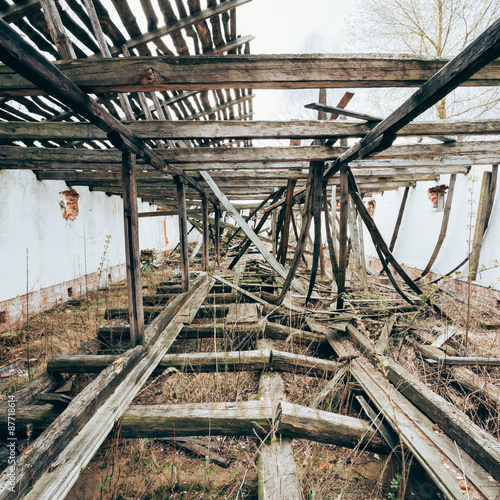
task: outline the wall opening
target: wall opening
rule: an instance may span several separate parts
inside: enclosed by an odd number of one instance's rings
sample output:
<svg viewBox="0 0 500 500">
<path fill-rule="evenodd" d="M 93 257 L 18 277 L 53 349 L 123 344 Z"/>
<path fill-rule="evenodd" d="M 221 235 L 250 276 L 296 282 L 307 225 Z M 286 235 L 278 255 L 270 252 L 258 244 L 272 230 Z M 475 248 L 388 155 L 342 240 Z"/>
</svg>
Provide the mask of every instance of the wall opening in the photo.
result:
<svg viewBox="0 0 500 500">
<path fill-rule="evenodd" d="M 4 324 L 7 323 L 7 316 L 6 311 L 0 311 L 0 324 Z"/>
<path fill-rule="evenodd" d="M 62 212 L 63 217 L 65 220 L 74 221 L 78 215 L 79 211 L 78 204 L 79 195 L 76 190 L 70 189 L 59 193 L 61 197 L 59 204 Z"/>
<path fill-rule="evenodd" d="M 68 287 L 67 290 L 68 297 L 72 297 L 73 295 L 73 289 L 72 287 Z"/>
<path fill-rule="evenodd" d="M 428 196 L 432 203 L 434 209 L 440 210 L 444 210 L 446 195 L 446 191 L 448 190 L 448 186 L 444 185 L 439 185 L 429 189 L 428 192 Z"/>
</svg>

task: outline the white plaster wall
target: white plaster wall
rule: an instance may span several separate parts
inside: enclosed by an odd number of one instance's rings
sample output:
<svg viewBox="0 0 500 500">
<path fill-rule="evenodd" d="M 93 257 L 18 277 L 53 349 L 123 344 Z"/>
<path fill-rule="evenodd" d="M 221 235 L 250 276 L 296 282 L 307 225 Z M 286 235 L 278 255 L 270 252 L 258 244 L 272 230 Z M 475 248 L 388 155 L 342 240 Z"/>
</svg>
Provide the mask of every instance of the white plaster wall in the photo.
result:
<svg viewBox="0 0 500 500">
<path fill-rule="evenodd" d="M 410 190 L 400 230 L 393 254 L 400 263 L 420 269 L 425 268 L 435 247 L 441 227 L 443 211 L 434 209 L 428 197 L 428 188 L 442 184 L 449 185 L 449 175 L 442 175 L 438 182 L 419 182 L 416 187 Z M 464 260 L 469 251 L 469 245 L 472 241 L 483 172 L 492 168 L 475 166 L 468 175 L 458 174 L 447 234 L 437 259 L 430 270 L 440 274 L 446 274 Z M 376 203 L 374 219 L 386 242 L 390 242 L 404 191 L 404 187 L 398 190 L 372 196 Z M 500 204 L 497 196 L 494 204 L 489 226 L 484 238 L 479 266 L 492 267 L 495 261 L 500 261 Z M 476 283 L 500 289 L 500 267 L 479 273 Z M 376 251 L 365 227 L 364 237 L 367 256 L 377 257 Z M 460 269 L 465 275 L 468 270 L 467 265 Z"/>
<path fill-rule="evenodd" d="M 121 198 L 117 196 L 110 197 L 100 192 L 90 192 L 87 187 L 75 187 L 79 195 L 79 214 L 74 221 L 64 220 L 59 204 L 60 198 L 59 193 L 68 189 L 65 183 L 60 181 L 38 181 L 31 171 L 0 171 L 0 302 L 26 293 L 27 267 L 27 254 L 29 267 L 28 282 L 29 291 L 41 289 L 97 271 L 102 261 L 106 267 L 125 263 L 123 210 Z M 178 240 L 178 228 L 177 217 L 153 217 L 139 219 L 140 249 L 153 248 L 159 251 L 174 247 Z M 155 208 L 146 203 L 139 202 L 139 211 L 151 211 Z M 168 248 L 165 239 L 165 229 L 168 239 Z M 109 246 L 105 241 L 110 234 Z"/>
</svg>

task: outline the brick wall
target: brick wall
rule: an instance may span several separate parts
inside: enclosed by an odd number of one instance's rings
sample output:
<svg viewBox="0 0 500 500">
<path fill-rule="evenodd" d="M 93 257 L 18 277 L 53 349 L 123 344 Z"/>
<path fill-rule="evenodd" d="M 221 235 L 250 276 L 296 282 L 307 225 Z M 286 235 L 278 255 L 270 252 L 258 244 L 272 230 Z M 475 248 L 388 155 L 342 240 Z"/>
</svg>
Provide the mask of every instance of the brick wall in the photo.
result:
<svg viewBox="0 0 500 500">
<path fill-rule="evenodd" d="M 30 315 L 36 314 L 81 295 L 96 288 L 98 279 L 98 273 L 96 272 L 46 288 L 28 293 L 28 307 Z M 26 308 L 27 296 L 24 294 L 8 300 L 0 302 L 0 332 L 4 331 L 14 325 L 18 322 L 26 319 Z M 105 274 L 101 274 L 99 285 L 102 286 L 125 279 L 126 273 L 126 266 L 124 264 L 107 269 Z"/>
</svg>

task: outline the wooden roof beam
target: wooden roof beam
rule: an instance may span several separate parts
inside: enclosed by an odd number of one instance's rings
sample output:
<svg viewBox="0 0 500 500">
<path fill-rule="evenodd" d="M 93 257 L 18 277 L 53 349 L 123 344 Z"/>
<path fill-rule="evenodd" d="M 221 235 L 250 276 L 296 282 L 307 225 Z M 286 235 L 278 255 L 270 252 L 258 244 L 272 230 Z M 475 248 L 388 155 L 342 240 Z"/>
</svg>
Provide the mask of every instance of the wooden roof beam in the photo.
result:
<svg viewBox="0 0 500 500">
<path fill-rule="evenodd" d="M 422 85 L 446 65 L 447 60 L 434 60 L 404 57 L 338 56 L 310 54 L 298 55 L 228 55 L 221 56 L 179 56 L 81 59 L 69 62 L 56 62 L 56 67 L 86 93 L 94 93 L 179 90 L 184 91 L 195 90 L 199 91 L 226 88 L 265 89 L 414 87 Z M 0 67 L 0 96 L 39 95 L 47 92 L 5 67 Z M 495 86 L 500 84 L 500 62 L 491 60 L 488 65 L 459 82 L 469 86 Z"/>
<path fill-rule="evenodd" d="M 120 145 L 121 150 L 130 152 L 150 163 L 153 167 L 166 174 L 178 175 L 210 199 L 216 201 L 204 188 L 180 171 L 167 165 L 158 155 L 118 120 L 111 115 L 67 78 L 53 65 L 4 22 L 0 19 L 0 58 L 7 64 L 26 78 L 42 88 L 49 94 L 57 98 L 62 102 L 105 131 L 112 142 Z"/>
</svg>

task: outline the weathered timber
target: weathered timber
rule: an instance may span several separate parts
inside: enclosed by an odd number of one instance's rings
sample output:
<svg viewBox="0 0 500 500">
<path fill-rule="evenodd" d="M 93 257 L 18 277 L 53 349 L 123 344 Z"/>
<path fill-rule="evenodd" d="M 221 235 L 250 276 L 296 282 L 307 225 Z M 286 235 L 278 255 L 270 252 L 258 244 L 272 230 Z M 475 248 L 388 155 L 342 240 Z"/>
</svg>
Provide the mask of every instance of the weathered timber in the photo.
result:
<svg viewBox="0 0 500 500">
<path fill-rule="evenodd" d="M 228 281 L 221 277 L 216 275 L 212 275 L 212 278 L 230 287 L 235 290 L 239 293 L 245 296 L 254 301 L 266 306 L 270 306 L 271 305 L 260 297 Z"/>
<path fill-rule="evenodd" d="M 170 333 L 165 329 L 188 296 L 182 296 L 168 307 L 163 312 L 146 330 L 146 341 L 155 347 L 148 352 L 144 346 L 138 346 L 128 351 L 105 370 L 78 395 L 65 410 L 16 461 L 16 482 L 14 490 L 1 490 L 0 499 L 16 498 L 24 492 L 40 477 L 29 495 L 36 496 L 38 492 L 43 491 L 46 498 L 62 498 L 78 477 L 80 471 L 90 460 L 102 441 L 111 429 L 114 419 L 120 418 L 120 411 L 116 407 L 119 403 L 123 412 L 157 364 L 154 359 L 158 362 L 169 347 L 182 327 L 174 326 Z M 57 474 L 52 467 L 51 478 L 47 477 L 47 469 L 57 461 Z M 11 480 L 8 471 L 1 475 L 0 484 Z M 115 409 L 111 418 L 108 408 L 114 401 Z M 200 286 L 206 278 L 206 274 L 198 280 L 196 287 Z M 99 438 L 95 435 L 91 438 L 86 434 L 94 431 L 99 432 Z M 82 450 L 80 443 L 93 443 L 90 450 L 86 445 Z M 128 390 L 116 391 L 119 386 L 124 388 L 124 384 L 129 384 Z M 143 376 L 141 383 L 135 381 L 139 373 Z M 163 331 L 164 342 L 157 340 Z M 67 458 L 69 453 L 72 459 Z"/>
<path fill-rule="evenodd" d="M 207 172 L 200 172 L 200 173 L 216 196 L 238 224 L 263 256 L 265 259 L 278 274 L 284 278 L 288 275 L 282 265 L 278 263 L 276 259 L 262 243 L 259 238 L 243 219 L 224 194 L 218 187 L 211 177 Z M 296 290 L 300 293 L 305 293 L 305 289 L 301 283 L 292 279 L 291 283 Z"/>
<path fill-rule="evenodd" d="M 278 300 L 278 304 L 282 303 L 291 285 L 298 280 L 294 278 L 307 243 L 307 239 L 312 218 L 314 214 L 314 200 L 317 196 L 321 197 L 322 189 L 322 177 L 324 169 L 324 162 L 310 162 L 306 191 L 306 197 L 304 205 L 305 215 L 303 219 L 300 237 L 297 243 L 295 253 L 289 269 L 287 275 L 281 275 L 285 280 L 280 294 Z M 300 294 L 305 295 L 306 291 L 304 287 L 300 286 L 300 290 L 295 284 L 294 287 Z"/>
<path fill-rule="evenodd" d="M 179 232 L 180 260 L 181 279 L 182 291 L 189 291 L 189 255 L 188 246 L 187 225 L 186 202 L 185 185 L 177 176 L 175 180 L 177 191 L 178 213 Z"/>
<path fill-rule="evenodd" d="M 492 173 L 487 171 L 483 173 L 483 175 L 477 213 L 472 245 L 472 249 L 469 261 L 469 272 L 471 281 L 475 281 L 477 277 L 480 256 L 483 239 L 484 234 L 488 223 L 487 218 L 490 201 L 491 183 Z"/>
<path fill-rule="evenodd" d="M 436 436 L 432 422 L 419 410 L 414 406 L 392 386 L 388 387 L 386 379 L 367 364 L 356 360 L 351 363 L 351 373 L 392 427 L 400 436 L 402 441 L 410 450 L 446 497 L 451 499 L 462 498 L 463 494 L 455 475 L 446 467 L 441 454 L 447 456 L 460 471 L 467 461 L 466 467 L 468 478 L 488 498 L 493 499 L 499 488 L 487 478 L 488 474 L 480 467 L 462 450 L 458 450 L 457 445 L 445 435 Z M 347 355 L 347 351 L 336 337 L 327 332 L 327 339 L 334 351 L 340 356 Z M 309 326 L 321 329 L 321 325 L 309 320 Z M 418 422 L 418 428 L 412 422 Z"/>
<path fill-rule="evenodd" d="M 451 211 L 452 203 L 456 181 L 456 174 L 452 174 L 450 177 L 450 182 L 445 206 L 443 216 L 441 228 L 435 248 L 426 266 L 418 279 L 422 278 L 429 272 L 437 257 L 440 251 L 442 245 L 446 237 L 449 219 Z"/>
<path fill-rule="evenodd" d="M 246 240 L 241 244 L 239 248 L 238 253 L 233 259 L 230 263 L 228 267 L 230 269 L 234 268 L 234 267 L 248 249 L 252 243 L 252 240 L 247 236 Z M 265 211 L 259 222 L 255 228 L 254 232 L 257 236 L 271 213 L 271 212 Z M 272 201 L 274 201 L 281 196 L 285 188 L 280 188 L 277 192 L 272 194 Z"/>
<path fill-rule="evenodd" d="M 488 433 L 475 424 L 464 414 L 440 396 L 431 391 L 426 385 L 419 381 L 407 370 L 391 359 L 383 356 L 376 356 L 370 343 L 358 330 L 350 324 L 347 329 L 350 336 L 364 354 L 372 360 L 381 359 L 385 366 L 385 371 L 389 380 L 399 391 L 422 411 L 453 439 L 483 467 L 498 480 L 500 476 L 500 444 Z"/>
<path fill-rule="evenodd" d="M 161 438 L 159 441 L 189 452 L 205 460 L 207 460 L 225 468 L 229 467 L 231 461 L 223 457 L 219 454 L 212 450 L 213 443 L 209 441 L 203 441 L 186 437 L 178 437 L 174 438 Z"/>
<path fill-rule="evenodd" d="M 389 449 L 369 423 L 360 419 L 319 410 L 285 402 L 281 402 L 278 408 L 279 422 L 279 431 L 285 436 L 312 440 L 318 442 L 328 443 L 351 448 L 356 448 L 377 453 L 388 453 Z"/>
<path fill-rule="evenodd" d="M 16 437 L 19 439 L 27 437 L 29 427 L 31 437 L 36 437 L 48 427 L 61 413 L 62 409 L 55 408 L 52 404 L 34 405 L 21 405 L 16 403 L 15 423 Z M 0 431 L 0 438 L 8 443 L 8 427 L 6 424 L 1 426 Z"/>
<path fill-rule="evenodd" d="M 348 217 L 348 207 L 349 183 L 347 167 L 342 167 L 340 173 L 340 208 L 339 231 L 339 261 L 337 279 L 337 291 L 338 295 L 337 304 L 337 309 L 343 309 L 344 303 L 344 299 L 343 295 L 346 291 L 345 284 L 348 260 L 348 239 L 347 235 Z"/>
<path fill-rule="evenodd" d="M 258 474 L 258 492 L 259 500 L 279 500 L 286 498 L 297 500 L 302 499 L 302 492 L 297 473 L 297 469 L 293 454 L 292 441 L 289 439 L 278 437 L 277 433 L 279 422 L 279 403 L 285 399 L 284 384 L 281 374 L 274 372 L 263 372 L 259 381 L 259 392 L 260 400 L 270 404 L 272 409 L 272 426 L 268 438 L 262 444 L 260 448 L 257 462 Z M 272 348 L 272 342 L 267 339 L 259 339 L 256 344 L 260 348 Z"/>
<path fill-rule="evenodd" d="M 389 246 L 389 250 L 391 253 L 394 249 L 397 239 L 401 225 L 402 220 L 408 197 L 410 187 L 406 187 L 402 198 L 397 218 L 393 232 Z"/>
<path fill-rule="evenodd" d="M 58 69 L 85 92 L 92 93 L 179 90 L 209 90 L 219 88 L 244 88 L 248 89 L 263 88 L 277 89 L 306 88 L 366 88 L 370 87 L 419 86 L 428 81 L 437 71 L 445 68 L 446 60 L 432 60 L 413 57 L 390 58 L 348 55 L 350 57 L 315 55 L 233 55 L 222 56 L 140 57 L 80 60 L 56 64 Z M 6 68 L 0 68 L 0 96 L 40 95 L 44 92 Z M 463 83 L 470 86 L 498 85 L 500 78 L 499 63 L 484 61 L 483 65 L 490 64 L 475 75 L 466 74 Z M 479 51 L 477 41 L 468 53 L 475 51 L 478 56 L 484 56 L 484 51 Z M 494 46 L 494 41 L 486 40 L 480 40 L 486 46 Z M 447 86 L 445 94 L 452 89 Z M 496 28 L 495 24 L 489 31 Z M 449 66 L 446 71 L 451 72 Z M 440 77 L 444 77 L 442 70 Z"/>
<path fill-rule="evenodd" d="M 226 317 L 226 323 L 230 324 L 241 323 L 250 323 L 255 324 L 259 321 L 260 317 L 260 312 L 256 303 L 235 303 L 229 305 L 228 313 Z"/>
<path fill-rule="evenodd" d="M 377 349 L 380 354 L 384 354 L 388 346 L 389 342 L 389 338 L 394 325 L 397 320 L 397 315 L 392 315 L 385 323 L 381 333 L 375 345 Z"/>
<path fill-rule="evenodd" d="M 202 199 L 202 225 L 203 229 L 202 234 L 202 239 L 203 249 L 202 256 L 202 271 L 209 271 L 209 235 L 208 212 L 208 202 L 205 196 Z"/>
<path fill-rule="evenodd" d="M 326 341 L 325 337 L 316 333 L 298 329 L 272 322 L 273 321 L 267 321 L 264 333 L 268 337 L 277 340 L 283 340 L 298 343 L 302 345 L 318 346 Z"/>
<path fill-rule="evenodd" d="M 268 139 L 291 138 L 309 138 L 328 139 L 332 137 L 364 137 L 375 125 L 347 122 L 321 121 L 312 120 L 301 120 L 289 122 L 279 121 L 199 121 L 181 120 L 171 121 L 155 120 L 148 121 L 124 122 L 129 129 L 142 139 L 166 140 L 173 139 L 241 139 L 264 138 Z M 44 140 L 48 139 L 61 140 L 105 140 L 107 137 L 105 132 L 93 124 L 85 122 L 28 122 L 10 121 L 0 123 L 0 140 Z M 458 121 L 441 120 L 433 122 L 420 121 L 406 125 L 396 134 L 400 136 L 426 136 L 440 134 L 463 135 L 467 136 L 478 135 L 500 135 L 500 120 L 492 119 L 490 120 Z"/>
<path fill-rule="evenodd" d="M 155 168 L 165 173 L 173 173 L 181 176 L 203 194 L 203 188 L 183 173 L 170 166 L 160 159 L 155 152 L 141 141 L 136 135 L 132 133 L 117 119 L 110 114 L 86 94 L 18 34 L 7 25 L 4 21 L 0 20 L 0 32 L 1 59 L 19 74 L 34 82 L 38 88 L 42 88 L 50 95 L 57 98 L 72 109 L 106 132 L 109 139 L 125 151 L 130 152 L 142 157 Z M 119 58 L 127 61 L 130 58 Z M 102 61 L 111 59 L 100 59 Z"/>
<path fill-rule="evenodd" d="M 271 367 L 278 371 L 283 371 L 312 376 L 327 377 L 339 371 L 340 367 L 336 362 L 313 357 L 280 351 L 273 350 L 271 352 Z"/>
<path fill-rule="evenodd" d="M 348 366 L 344 365 L 339 369 L 323 388 L 320 392 L 315 398 L 312 404 L 312 408 L 316 408 L 319 405 L 332 393 L 339 383 L 346 375 L 348 372 Z"/>
<path fill-rule="evenodd" d="M 500 358 L 474 357 L 446 356 L 440 356 L 430 359 L 426 359 L 424 360 L 430 364 L 449 365 L 474 366 L 489 366 L 491 367 L 500 366 Z"/>
<path fill-rule="evenodd" d="M 266 435 L 269 431 L 272 418 L 272 405 L 266 401 L 252 401 L 250 402 L 197 403 L 168 405 L 132 406 L 125 413 L 120 424 L 121 436 L 125 438 L 151 438 L 220 435 L 231 436 L 254 435 Z"/>
<path fill-rule="evenodd" d="M 125 152 L 122 155 L 123 208 L 124 210 L 124 223 L 126 266 L 128 301 L 128 312 L 130 328 L 130 338 L 132 346 L 140 345 L 144 344 L 144 314 L 142 297 L 141 268 L 139 245 L 138 220 L 137 189 L 135 176 L 136 168 L 136 159 L 134 154 Z"/>
</svg>

